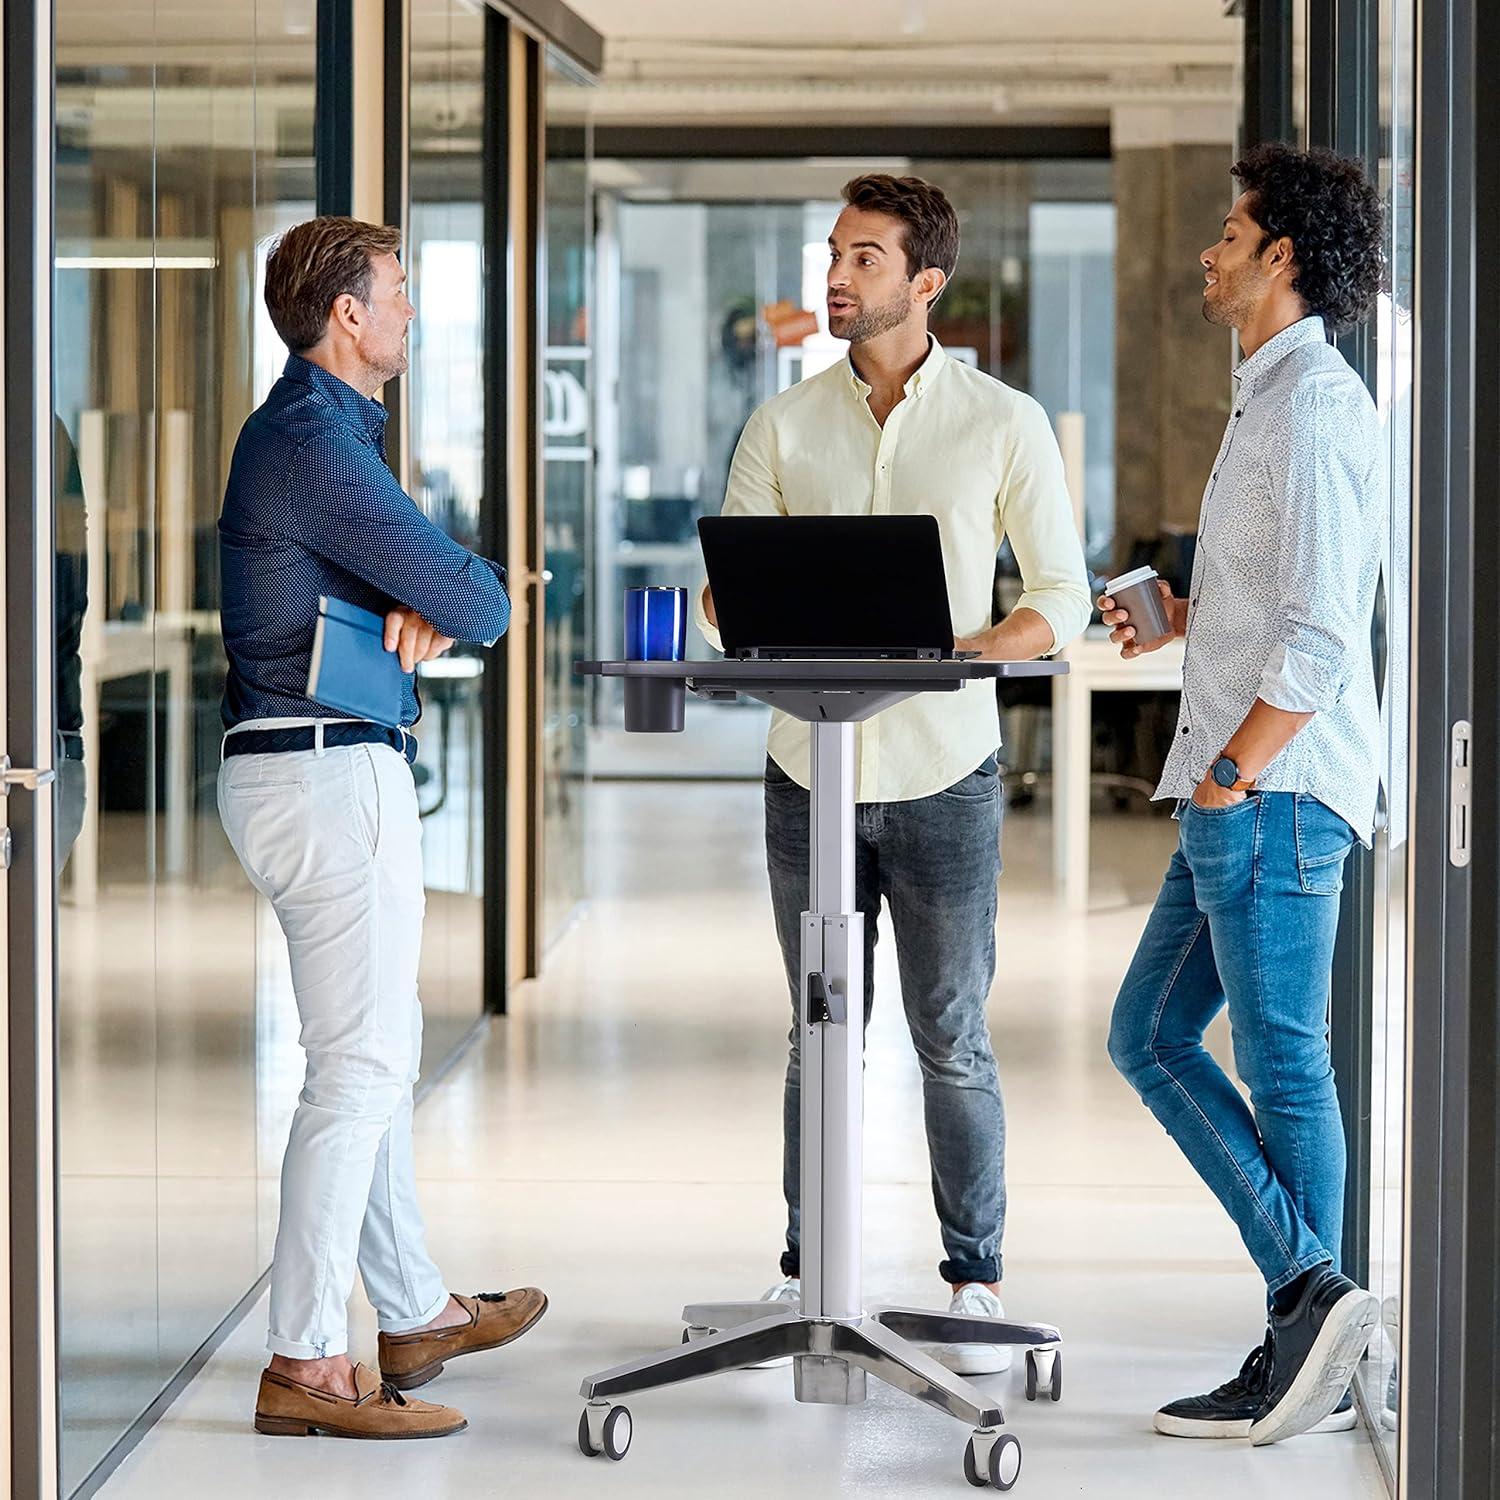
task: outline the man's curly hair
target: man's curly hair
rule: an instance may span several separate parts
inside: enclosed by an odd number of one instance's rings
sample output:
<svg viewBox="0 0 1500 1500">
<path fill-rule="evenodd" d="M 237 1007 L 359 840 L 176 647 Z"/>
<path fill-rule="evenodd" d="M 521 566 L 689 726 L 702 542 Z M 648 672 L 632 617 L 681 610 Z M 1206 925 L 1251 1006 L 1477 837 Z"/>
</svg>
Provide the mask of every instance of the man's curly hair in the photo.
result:
<svg viewBox="0 0 1500 1500">
<path fill-rule="evenodd" d="M 1384 281 L 1384 215 L 1378 190 L 1366 177 L 1361 162 L 1326 150 L 1299 151 L 1281 143 L 1268 143 L 1255 147 L 1233 166 L 1232 173 L 1250 197 L 1249 210 L 1266 235 L 1261 248 L 1284 236 L 1292 241 L 1295 264 L 1292 286 L 1311 314 L 1319 314 L 1336 331 L 1363 321 L 1371 312 Z"/>
</svg>

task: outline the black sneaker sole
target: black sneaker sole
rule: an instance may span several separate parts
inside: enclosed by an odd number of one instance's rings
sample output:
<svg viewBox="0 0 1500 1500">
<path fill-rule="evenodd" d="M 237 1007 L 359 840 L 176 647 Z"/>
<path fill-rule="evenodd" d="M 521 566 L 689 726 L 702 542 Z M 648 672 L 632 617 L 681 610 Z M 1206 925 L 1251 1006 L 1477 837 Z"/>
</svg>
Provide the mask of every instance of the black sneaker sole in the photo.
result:
<svg viewBox="0 0 1500 1500">
<path fill-rule="evenodd" d="M 1338 1406 L 1380 1318 L 1380 1301 L 1374 1294 L 1353 1288 L 1334 1305 L 1302 1367 L 1282 1399 L 1251 1426 L 1249 1435 L 1252 1445 L 1262 1446 L 1305 1433 L 1322 1421 Z"/>
</svg>

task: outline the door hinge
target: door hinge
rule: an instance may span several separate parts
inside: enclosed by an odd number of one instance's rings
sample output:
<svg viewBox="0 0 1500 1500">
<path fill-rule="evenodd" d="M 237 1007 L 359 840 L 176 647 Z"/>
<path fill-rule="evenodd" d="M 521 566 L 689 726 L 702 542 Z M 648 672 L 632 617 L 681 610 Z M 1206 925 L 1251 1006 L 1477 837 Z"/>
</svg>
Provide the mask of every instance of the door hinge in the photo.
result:
<svg viewBox="0 0 1500 1500">
<path fill-rule="evenodd" d="M 1469 866 L 1471 854 L 1472 802 L 1472 730 L 1469 721 L 1459 720 L 1452 727 L 1450 747 L 1450 821 L 1449 858 L 1453 867 L 1462 868 Z"/>
</svg>

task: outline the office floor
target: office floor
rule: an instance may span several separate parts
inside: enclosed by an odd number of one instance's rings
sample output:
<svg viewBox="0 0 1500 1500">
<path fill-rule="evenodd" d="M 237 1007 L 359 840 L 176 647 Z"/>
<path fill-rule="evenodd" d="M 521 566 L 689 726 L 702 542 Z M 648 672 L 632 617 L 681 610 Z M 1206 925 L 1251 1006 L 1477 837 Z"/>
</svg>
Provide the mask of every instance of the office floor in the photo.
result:
<svg viewBox="0 0 1500 1500">
<path fill-rule="evenodd" d="M 419 1162 L 432 1242 L 457 1291 L 537 1282 L 553 1299 L 549 1316 L 520 1344 L 457 1364 L 423 1394 L 462 1407 L 471 1429 L 443 1442 L 397 1445 L 255 1437 L 248 1425 L 263 1351 L 264 1307 L 256 1308 L 101 1493 L 109 1500 L 317 1496 L 736 1497 L 830 1494 L 914 1497 L 968 1492 L 960 1469 L 966 1429 L 871 1382 L 871 1400 L 857 1409 L 798 1406 L 789 1370 L 748 1371 L 631 1399 L 635 1444 L 623 1464 L 584 1460 L 574 1445 L 582 1375 L 678 1340 L 683 1300 L 757 1294 L 774 1279 L 779 1242 L 779 1096 L 787 1002 L 768 923 L 755 787 L 632 784 L 596 788 L 591 842 L 596 900 L 513 1007 L 419 1112 Z M 1016 1495 L 1185 1498 L 1384 1496 L 1366 1433 L 1300 1438 L 1273 1448 L 1163 1440 L 1149 1431 L 1154 1405 L 1226 1379 L 1258 1336 L 1261 1292 L 1224 1217 L 1111 1069 L 1102 1048 L 1108 1009 L 1171 845 L 1170 821 L 1098 820 L 1093 912 L 1068 918 L 1051 895 L 1047 820 L 1032 814 L 1009 817 L 999 933 L 1000 971 L 989 1009 L 1010 1113 L 1007 1310 L 1060 1324 L 1067 1342 L 1064 1403 L 1025 1403 L 1017 1372 L 993 1380 L 1026 1455 Z M 889 933 L 879 948 L 877 1016 L 868 1041 L 865 1288 L 872 1299 L 942 1303 L 915 1062 L 901 1020 Z M 373 1319 L 355 1295 L 355 1351 L 374 1356 Z"/>
</svg>

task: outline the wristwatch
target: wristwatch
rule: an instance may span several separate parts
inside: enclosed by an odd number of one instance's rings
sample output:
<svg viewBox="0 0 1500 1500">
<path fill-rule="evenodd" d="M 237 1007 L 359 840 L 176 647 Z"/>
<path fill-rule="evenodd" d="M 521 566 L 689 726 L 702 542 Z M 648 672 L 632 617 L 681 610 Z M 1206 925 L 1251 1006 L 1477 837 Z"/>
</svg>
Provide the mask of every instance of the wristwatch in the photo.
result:
<svg viewBox="0 0 1500 1500">
<path fill-rule="evenodd" d="M 1215 761 L 1210 769 L 1210 775 L 1215 784 L 1226 790 L 1248 792 L 1255 788 L 1255 779 L 1243 776 L 1237 763 L 1225 753 Z"/>
</svg>

